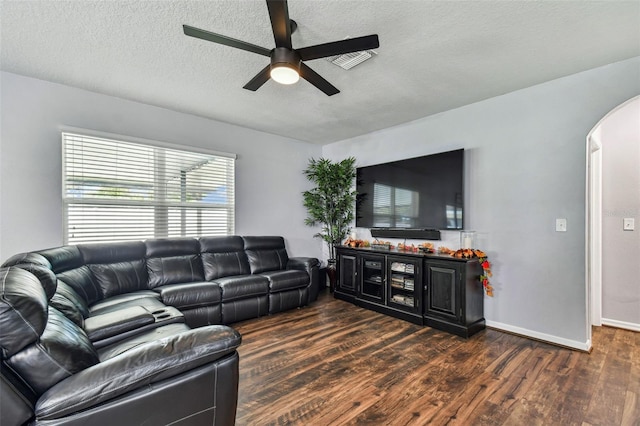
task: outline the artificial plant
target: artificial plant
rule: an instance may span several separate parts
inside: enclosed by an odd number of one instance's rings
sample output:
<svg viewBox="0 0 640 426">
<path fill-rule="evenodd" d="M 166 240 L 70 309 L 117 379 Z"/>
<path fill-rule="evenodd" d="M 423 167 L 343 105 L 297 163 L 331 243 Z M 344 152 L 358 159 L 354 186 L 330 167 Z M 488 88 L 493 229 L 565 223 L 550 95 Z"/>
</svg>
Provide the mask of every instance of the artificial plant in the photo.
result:
<svg viewBox="0 0 640 426">
<path fill-rule="evenodd" d="M 321 226 L 320 232 L 314 235 L 327 243 L 329 250 L 330 259 L 335 259 L 335 246 L 340 244 L 348 235 L 350 231 L 350 226 L 354 218 L 354 214 L 357 192 L 354 188 L 356 175 L 355 158 L 350 157 L 338 162 L 333 162 L 327 159 L 321 158 L 317 160 L 312 158 L 304 172 L 308 180 L 315 184 L 314 188 L 303 192 L 304 205 L 308 215 L 304 223 L 309 226 Z"/>
</svg>

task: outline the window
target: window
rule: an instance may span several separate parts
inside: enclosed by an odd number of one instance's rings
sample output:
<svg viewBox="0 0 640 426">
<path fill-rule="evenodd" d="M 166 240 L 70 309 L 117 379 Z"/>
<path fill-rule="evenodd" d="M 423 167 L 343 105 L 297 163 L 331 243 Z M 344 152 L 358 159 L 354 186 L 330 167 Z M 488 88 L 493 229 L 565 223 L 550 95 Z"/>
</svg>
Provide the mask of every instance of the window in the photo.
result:
<svg viewBox="0 0 640 426">
<path fill-rule="evenodd" d="M 234 170 L 235 156 L 230 154 L 206 154 L 137 143 L 69 133 L 63 133 L 63 197 L 65 229 L 64 238 L 67 244 L 114 241 L 137 240 L 150 238 L 210 235 L 228 235 L 234 233 Z"/>
<path fill-rule="evenodd" d="M 373 199 L 374 213 L 374 227 L 396 227 L 409 228 L 414 226 L 415 219 L 418 215 L 419 197 L 418 192 L 377 183 L 374 183 L 374 195 Z"/>
</svg>

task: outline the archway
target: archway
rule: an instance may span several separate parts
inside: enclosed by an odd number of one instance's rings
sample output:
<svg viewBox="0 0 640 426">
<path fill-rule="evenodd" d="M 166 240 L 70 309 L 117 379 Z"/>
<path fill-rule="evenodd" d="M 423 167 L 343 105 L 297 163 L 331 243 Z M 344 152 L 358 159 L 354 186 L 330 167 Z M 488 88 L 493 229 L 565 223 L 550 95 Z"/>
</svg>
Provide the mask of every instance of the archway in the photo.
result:
<svg viewBox="0 0 640 426">
<path fill-rule="evenodd" d="M 603 212 L 603 166 L 603 155 L 604 147 L 616 142 L 615 138 L 623 138 L 616 133 L 611 132 L 612 125 L 617 129 L 626 127 L 620 131 L 627 144 L 630 137 L 639 147 L 633 151 L 637 153 L 636 166 L 640 169 L 640 95 L 627 101 L 610 111 L 589 133 L 587 137 L 586 198 L 586 243 L 585 251 L 586 261 L 587 320 L 588 340 L 591 341 L 591 325 L 610 325 L 640 331 L 640 320 L 637 325 L 632 322 L 621 321 L 603 316 L 603 285 L 607 285 L 603 277 L 603 220 L 614 220 L 619 222 L 618 230 L 622 230 L 623 218 L 627 216 L 638 216 L 638 212 L 634 211 L 611 209 Z M 640 246 L 640 235 L 636 234 L 637 230 L 631 235 L 632 240 L 636 238 Z"/>
</svg>

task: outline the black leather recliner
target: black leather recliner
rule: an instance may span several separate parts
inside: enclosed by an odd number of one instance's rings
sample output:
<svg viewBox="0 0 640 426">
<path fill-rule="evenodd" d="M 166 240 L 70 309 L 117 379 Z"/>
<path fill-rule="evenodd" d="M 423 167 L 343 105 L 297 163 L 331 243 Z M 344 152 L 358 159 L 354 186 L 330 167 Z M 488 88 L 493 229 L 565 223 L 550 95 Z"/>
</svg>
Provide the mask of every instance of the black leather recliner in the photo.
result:
<svg viewBox="0 0 640 426">
<path fill-rule="evenodd" d="M 56 277 L 45 269 L 28 265 L 23 269 L 19 266 L 0 268 L 0 345 L 2 364 L 0 398 L 2 425 L 18 425 L 27 422 L 38 425 L 76 425 L 205 424 L 234 425 L 237 400 L 239 334 L 227 326 L 209 326 L 193 329 L 182 323 L 162 325 L 131 338 L 126 338 L 100 349 L 95 348 L 85 331 L 49 303 L 56 291 Z"/>
</svg>

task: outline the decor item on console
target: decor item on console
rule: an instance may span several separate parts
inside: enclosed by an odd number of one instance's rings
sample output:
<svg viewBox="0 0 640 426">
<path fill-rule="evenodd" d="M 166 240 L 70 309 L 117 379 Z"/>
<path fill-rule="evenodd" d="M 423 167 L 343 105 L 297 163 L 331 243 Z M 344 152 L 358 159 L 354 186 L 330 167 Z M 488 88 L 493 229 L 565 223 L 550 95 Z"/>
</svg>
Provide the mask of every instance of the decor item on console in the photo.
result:
<svg viewBox="0 0 640 426">
<path fill-rule="evenodd" d="M 321 231 L 313 236 L 323 239 L 328 244 L 329 254 L 327 270 L 330 278 L 331 292 L 335 287 L 335 246 L 340 244 L 348 235 L 350 231 L 350 225 L 353 221 L 357 192 L 353 189 L 356 173 L 354 157 L 350 157 L 338 162 L 333 162 L 327 159 L 321 158 L 317 160 L 310 159 L 308 166 L 303 172 L 309 181 L 315 184 L 314 188 L 303 192 L 303 201 L 308 214 L 304 224 L 311 226 L 321 225 Z"/>
<path fill-rule="evenodd" d="M 389 242 L 376 239 L 372 242 L 367 241 L 369 240 L 354 239 L 350 237 L 344 242 L 344 246 L 355 248 L 372 248 L 378 250 L 391 250 L 395 247 Z M 434 253 L 435 251 L 433 243 L 429 242 L 424 242 L 417 245 L 411 244 L 399 243 L 397 246 L 397 250 L 405 252 L 412 252 L 416 253 L 420 252 L 425 253 Z"/>
<path fill-rule="evenodd" d="M 486 295 L 493 298 L 493 287 L 490 285 L 489 278 L 492 277 L 491 264 L 488 260 L 486 253 L 478 249 L 467 249 L 463 248 L 458 250 L 453 250 L 443 246 L 438 248 L 438 253 L 443 254 L 450 255 L 457 258 L 463 258 L 468 259 L 473 258 L 477 258 L 483 270 L 483 274 L 479 277 Z"/>
<path fill-rule="evenodd" d="M 460 244 L 460 248 L 465 249 L 470 249 L 474 246 L 475 238 L 475 231 L 462 231 L 460 234 L 460 238 L 461 242 Z"/>
<path fill-rule="evenodd" d="M 360 247 L 365 248 L 370 247 L 371 244 L 368 240 L 354 239 L 350 237 L 344 242 L 345 247 L 346 246 L 353 247 Z"/>
<path fill-rule="evenodd" d="M 238 352 L 241 336 L 227 324 L 307 305 L 318 297 L 318 259 L 288 257 L 283 238 L 275 236 L 253 237 L 225 236 L 193 238 L 171 238 L 111 243 L 70 245 L 15 255 L 6 260 L 0 270 L 0 425 L 127 424 L 201 424 L 234 425 L 238 387 Z"/>
</svg>

